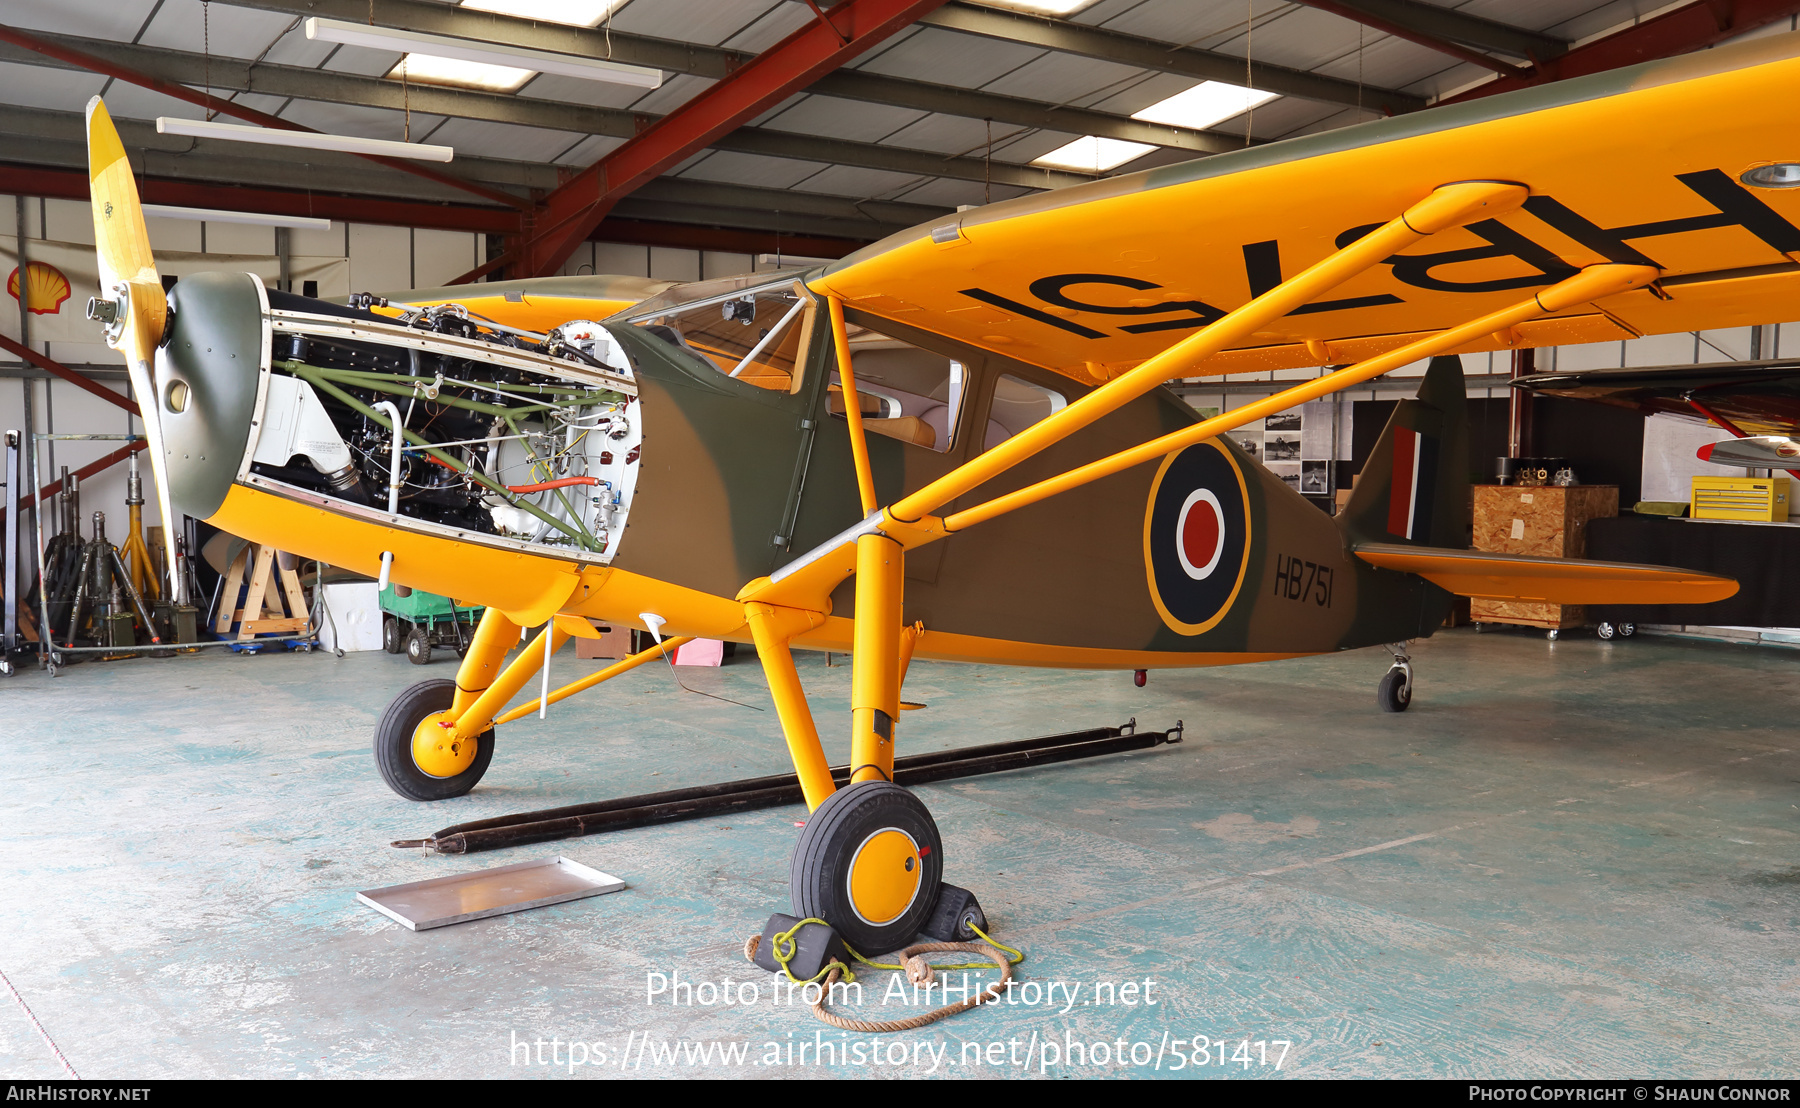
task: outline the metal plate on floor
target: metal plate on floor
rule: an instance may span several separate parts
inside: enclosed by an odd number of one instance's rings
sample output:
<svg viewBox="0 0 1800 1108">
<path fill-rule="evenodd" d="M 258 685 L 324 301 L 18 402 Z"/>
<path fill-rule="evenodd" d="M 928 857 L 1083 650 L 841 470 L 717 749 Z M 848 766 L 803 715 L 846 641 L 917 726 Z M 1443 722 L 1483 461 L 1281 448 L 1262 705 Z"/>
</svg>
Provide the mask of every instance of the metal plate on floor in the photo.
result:
<svg viewBox="0 0 1800 1108">
<path fill-rule="evenodd" d="M 557 857 L 359 892 L 357 899 L 413 930 L 423 930 L 580 899 L 625 889 L 624 881 L 563 857 Z"/>
</svg>

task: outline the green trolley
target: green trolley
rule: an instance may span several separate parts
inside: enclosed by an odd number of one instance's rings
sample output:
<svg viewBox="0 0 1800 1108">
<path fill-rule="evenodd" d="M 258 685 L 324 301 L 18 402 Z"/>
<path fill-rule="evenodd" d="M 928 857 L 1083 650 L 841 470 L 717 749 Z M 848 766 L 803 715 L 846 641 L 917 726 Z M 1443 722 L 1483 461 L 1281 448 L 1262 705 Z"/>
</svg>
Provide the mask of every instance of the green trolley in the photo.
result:
<svg viewBox="0 0 1800 1108">
<path fill-rule="evenodd" d="M 384 650 L 391 654 L 405 653 L 413 664 L 423 665 L 431 662 L 433 648 L 452 648 L 459 658 L 465 655 L 474 630 L 485 608 L 479 606 L 463 606 L 449 598 L 423 591 L 390 584 L 379 593 L 379 605 L 382 612 L 382 641 Z"/>
</svg>

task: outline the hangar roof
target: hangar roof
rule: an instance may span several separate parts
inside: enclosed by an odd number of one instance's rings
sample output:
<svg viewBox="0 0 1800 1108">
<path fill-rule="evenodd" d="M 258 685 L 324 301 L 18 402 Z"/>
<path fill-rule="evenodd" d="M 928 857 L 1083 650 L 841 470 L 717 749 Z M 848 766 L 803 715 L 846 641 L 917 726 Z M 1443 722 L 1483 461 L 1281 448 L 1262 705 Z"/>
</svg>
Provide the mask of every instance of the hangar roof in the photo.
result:
<svg viewBox="0 0 1800 1108">
<path fill-rule="evenodd" d="M 1016 0 L 952 0 L 673 167 L 622 202 L 613 214 L 645 223 L 784 233 L 857 244 L 941 215 L 944 211 L 1414 110 L 1535 64 L 1672 7 L 1652 0 Z M 81 109 L 90 95 L 103 94 L 142 173 L 160 178 L 479 206 L 466 192 L 352 157 L 157 134 L 156 117 L 203 118 L 205 109 L 119 78 L 120 69 L 188 86 L 321 131 L 454 146 L 449 175 L 522 196 L 544 194 L 747 61 L 820 17 L 811 0 L 612 0 L 497 0 L 9 0 L 0 23 L 66 50 L 63 57 L 0 41 L 0 163 L 33 169 L 82 168 Z M 664 83 L 650 90 L 541 73 L 501 92 L 400 77 L 401 52 L 308 40 L 302 24 L 308 15 L 605 57 L 661 69 Z M 1247 111 L 1190 126 L 1170 125 L 1166 101 L 1210 81 L 1229 103 L 1246 88 L 1270 96 Z M 492 10 L 603 12 L 592 30 L 490 13 Z M 70 63 L 67 48 L 101 59 L 114 75 Z"/>
</svg>

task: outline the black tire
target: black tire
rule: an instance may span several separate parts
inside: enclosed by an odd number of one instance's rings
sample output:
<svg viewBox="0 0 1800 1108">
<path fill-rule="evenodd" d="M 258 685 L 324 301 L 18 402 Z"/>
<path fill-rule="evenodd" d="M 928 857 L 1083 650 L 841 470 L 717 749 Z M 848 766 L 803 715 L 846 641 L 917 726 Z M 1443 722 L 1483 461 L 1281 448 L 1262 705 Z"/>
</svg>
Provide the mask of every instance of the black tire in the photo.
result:
<svg viewBox="0 0 1800 1108">
<path fill-rule="evenodd" d="M 1378 702 L 1384 712 L 1404 712 L 1410 706 L 1411 690 L 1404 671 L 1397 668 L 1391 668 L 1378 685 Z"/>
<path fill-rule="evenodd" d="M 385 652 L 391 654 L 400 654 L 403 649 L 403 640 L 398 619 L 391 615 L 384 615 L 382 629 L 382 647 Z"/>
<path fill-rule="evenodd" d="M 862 782 L 838 790 L 808 818 L 792 857 L 790 878 L 795 914 L 803 918 L 817 917 L 826 920 L 849 945 L 866 957 L 891 952 L 909 943 L 929 918 L 935 906 L 943 868 L 942 840 L 930 813 L 911 791 L 889 782 Z M 901 832 L 916 847 L 901 863 L 910 875 L 912 865 L 919 864 L 920 876 L 909 901 L 886 920 L 867 920 L 851 901 L 850 882 L 852 867 L 862 849 L 890 830 Z"/>
<path fill-rule="evenodd" d="M 429 634 L 425 628 L 415 625 L 405 639 L 405 650 L 410 663 L 417 665 L 425 665 L 431 662 L 432 648 Z"/>
<path fill-rule="evenodd" d="M 412 751 L 412 737 L 419 723 L 432 713 L 449 709 L 453 705 L 456 686 L 453 680 L 435 679 L 416 683 L 399 694 L 385 710 L 376 728 L 373 747 L 376 764 L 383 781 L 397 794 L 414 801 L 433 801 L 466 795 L 486 772 L 493 755 L 495 732 L 491 727 L 477 739 L 477 755 L 468 768 L 454 777 L 442 778 L 425 773 L 416 763 Z"/>
</svg>

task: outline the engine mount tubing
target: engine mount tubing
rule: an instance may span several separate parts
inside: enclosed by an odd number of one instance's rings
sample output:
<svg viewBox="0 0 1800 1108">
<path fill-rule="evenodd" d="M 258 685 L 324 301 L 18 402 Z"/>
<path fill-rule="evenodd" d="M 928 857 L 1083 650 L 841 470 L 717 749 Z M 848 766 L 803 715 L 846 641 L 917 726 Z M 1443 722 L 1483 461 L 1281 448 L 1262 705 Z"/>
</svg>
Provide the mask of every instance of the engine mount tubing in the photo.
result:
<svg viewBox="0 0 1800 1108">
<path fill-rule="evenodd" d="M 1194 444 L 1253 421 L 1377 377 L 1412 362 L 1457 348 L 1488 334 L 1586 302 L 1647 285 L 1660 274 L 1654 267 L 1602 264 L 1589 267 L 1530 298 L 1460 326 L 1430 336 L 1110 456 L 946 517 L 943 525 L 953 533 Z"/>
<path fill-rule="evenodd" d="M 388 430 L 394 429 L 379 413 L 317 373 L 315 369 L 302 363 L 288 362 L 284 366 Z M 428 455 L 503 497 L 510 497 L 503 487 L 485 475 L 473 470 L 437 449 L 421 436 L 411 431 L 404 431 L 406 440 L 422 449 Z M 585 547 L 587 542 L 578 530 L 570 528 L 567 524 L 528 502 L 520 502 L 516 506 L 551 524 Z"/>
<path fill-rule="evenodd" d="M 899 711 L 899 660 L 905 552 L 899 543 L 877 532 L 858 538 L 853 639 L 852 738 L 852 782 L 891 780 L 894 756 L 894 732 Z"/>
<path fill-rule="evenodd" d="M 1076 401 L 895 503 L 888 511 L 896 520 L 917 521 L 1003 472 L 1173 378 L 1191 375 L 1196 365 L 1418 241 L 1447 229 L 1514 210 L 1530 195 L 1527 187 L 1511 182 L 1477 181 L 1444 184 L 1394 219 Z"/>
<path fill-rule="evenodd" d="M 543 665 L 547 653 L 543 635 L 553 636 L 547 651 L 552 654 L 570 637 L 555 625 L 553 618 L 542 632 L 523 649 L 488 688 L 482 692 L 466 710 L 458 714 L 449 727 L 451 740 L 457 742 L 473 739 L 493 726 L 501 708 L 516 695 Z"/>
<path fill-rule="evenodd" d="M 775 775 L 470 822 L 447 827 L 418 843 L 440 854 L 469 853 L 624 829 L 786 805 L 802 800 L 802 790 L 794 775 Z M 1125 736 L 1118 727 L 1017 741 L 912 756 L 895 762 L 894 781 L 907 786 L 1151 748 L 1180 741 L 1175 732 L 1143 731 Z M 828 767 L 826 772 L 837 786 L 849 782 L 849 766 Z"/>
<path fill-rule="evenodd" d="M 815 810 L 836 791 L 813 717 L 793 660 L 787 630 L 781 626 L 781 612 L 767 604 L 751 603 L 745 605 L 747 621 L 774 701 L 798 784 L 809 810 Z"/>
<path fill-rule="evenodd" d="M 587 689 L 637 668 L 693 640 L 693 636 L 669 637 L 657 645 L 621 660 L 612 665 L 555 690 L 549 694 L 548 704 L 554 704 Z M 494 720 L 496 726 L 513 722 L 548 706 L 540 698 L 508 711 Z"/>
<path fill-rule="evenodd" d="M 876 494 L 858 393 L 854 375 L 842 300 L 834 295 L 827 298 L 837 365 L 845 402 L 845 411 L 862 511 L 865 518 L 880 507 Z"/>
<path fill-rule="evenodd" d="M 451 711 L 460 718 L 492 684 L 499 673 L 509 647 L 518 641 L 520 627 L 498 609 L 490 607 L 485 610 L 457 672 L 455 694 Z"/>
</svg>

